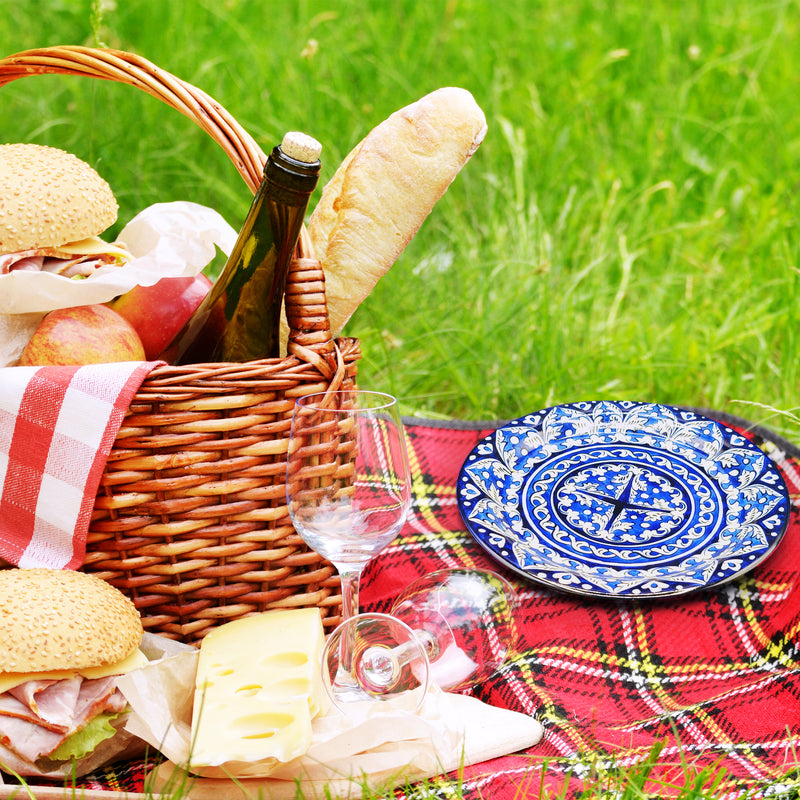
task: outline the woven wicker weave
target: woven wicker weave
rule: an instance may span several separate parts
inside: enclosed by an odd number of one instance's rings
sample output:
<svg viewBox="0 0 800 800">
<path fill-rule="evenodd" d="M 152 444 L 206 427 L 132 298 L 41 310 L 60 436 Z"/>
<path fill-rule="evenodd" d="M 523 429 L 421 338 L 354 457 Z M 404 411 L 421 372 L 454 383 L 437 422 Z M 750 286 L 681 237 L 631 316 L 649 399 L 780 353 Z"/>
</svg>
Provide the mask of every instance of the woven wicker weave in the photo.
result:
<svg viewBox="0 0 800 800">
<path fill-rule="evenodd" d="M 304 228 L 287 283 L 286 309 L 290 332 L 287 358 L 249 362 L 157 367 L 140 387 L 117 436 L 96 497 L 83 568 L 104 578 L 130 596 L 141 613 L 146 630 L 189 642 L 199 641 L 213 626 L 248 614 L 274 608 L 319 606 L 327 629 L 339 622 L 341 598 L 336 570 L 304 544 L 293 528 L 285 504 L 285 466 L 291 410 L 296 397 L 329 389 L 354 387 L 360 350 L 357 339 L 331 339 L 322 271 L 314 257 Z M 87 76 L 129 84 L 151 94 L 192 119 L 224 149 L 252 192 L 258 187 L 267 157 L 255 142 L 218 103 L 204 93 L 132 53 L 77 47 L 57 47 L 28 51 L 0 59 L 0 86 L 29 75 L 52 74 Z"/>
</svg>

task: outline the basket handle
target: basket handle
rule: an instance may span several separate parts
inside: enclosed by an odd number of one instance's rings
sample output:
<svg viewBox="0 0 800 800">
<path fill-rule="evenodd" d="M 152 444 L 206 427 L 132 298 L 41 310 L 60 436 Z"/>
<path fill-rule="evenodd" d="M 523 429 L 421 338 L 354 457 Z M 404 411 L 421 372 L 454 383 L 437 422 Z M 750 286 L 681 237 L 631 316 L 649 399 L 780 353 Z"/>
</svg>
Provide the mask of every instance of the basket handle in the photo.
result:
<svg viewBox="0 0 800 800">
<path fill-rule="evenodd" d="M 260 184 L 267 157 L 259 145 L 219 103 L 204 92 L 137 55 L 119 50 L 76 46 L 57 46 L 23 51 L 0 59 L 0 87 L 20 78 L 36 75 L 58 74 L 98 78 L 131 85 L 157 98 L 192 120 L 219 144 L 238 170 L 251 192 L 255 193 Z M 310 240 L 304 225 L 298 245 L 295 262 L 287 278 L 286 309 L 289 326 L 289 351 L 304 356 L 312 353 L 326 357 L 332 354 L 334 347 L 330 331 L 324 288 L 324 275 L 318 262 L 314 259 Z M 302 302 L 307 294 L 306 285 L 314 298 L 313 302 Z M 297 267 L 297 260 L 302 262 L 302 268 Z"/>
</svg>

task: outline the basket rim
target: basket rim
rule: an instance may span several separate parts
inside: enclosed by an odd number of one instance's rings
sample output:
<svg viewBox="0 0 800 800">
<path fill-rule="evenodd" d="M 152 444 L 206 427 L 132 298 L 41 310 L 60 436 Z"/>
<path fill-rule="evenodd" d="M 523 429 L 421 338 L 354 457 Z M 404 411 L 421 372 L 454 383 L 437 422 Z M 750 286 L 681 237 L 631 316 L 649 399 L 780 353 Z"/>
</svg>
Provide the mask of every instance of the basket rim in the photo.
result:
<svg viewBox="0 0 800 800">
<path fill-rule="evenodd" d="M 119 49 L 101 47 L 97 48 L 79 45 L 58 45 L 24 50 L 0 58 L 0 87 L 21 78 L 39 75 L 61 75 L 96 78 L 129 85 L 155 97 L 192 120 L 215 140 L 227 154 L 252 192 L 258 189 L 267 157 L 262 148 L 224 106 L 201 89 L 163 69 L 140 55 Z"/>
</svg>

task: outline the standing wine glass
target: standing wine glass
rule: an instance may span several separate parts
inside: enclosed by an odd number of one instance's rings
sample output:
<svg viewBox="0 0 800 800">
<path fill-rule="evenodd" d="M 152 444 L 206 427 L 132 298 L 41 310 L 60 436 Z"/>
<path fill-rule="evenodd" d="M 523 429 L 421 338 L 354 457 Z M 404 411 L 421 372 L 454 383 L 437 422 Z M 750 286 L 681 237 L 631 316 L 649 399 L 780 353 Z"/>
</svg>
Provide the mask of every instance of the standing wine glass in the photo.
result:
<svg viewBox="0 0 800 800">
<path fill-rule="evenodd" d="M 367 563 L 393 540 L 404 522 L 410 502 L 410 478 L 403 428 L 396 399 L 388 394 L 357 390 L 341 390 L 309 395 L 296 401 L 291 425 L 286 482 L 288 509 L 295 528 L 307 544 L 336 567 L 341 579 L 343 620 L 356 616 L 359 609 L 358 595 L 360 576 Z M 349 637 L 343 637 L 340 646 L 339 670 L 332 678 L 333 693 L 344 695 L 359 689 L 353 676 Z"/>
</svg>

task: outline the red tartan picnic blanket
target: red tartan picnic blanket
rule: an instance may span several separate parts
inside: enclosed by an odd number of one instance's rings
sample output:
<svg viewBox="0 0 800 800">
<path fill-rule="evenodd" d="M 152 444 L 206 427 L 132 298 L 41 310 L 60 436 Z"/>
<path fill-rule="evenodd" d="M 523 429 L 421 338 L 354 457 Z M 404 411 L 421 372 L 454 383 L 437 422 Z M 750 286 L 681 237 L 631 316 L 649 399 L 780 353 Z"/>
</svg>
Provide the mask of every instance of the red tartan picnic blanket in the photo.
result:
<svg viewBox="0 0 800 800">
<path fill-rule="evenodd" d="M 554 592 L 503 571 L 465 531 L 456 503 L 455 484 L 462 463 L 475 444 L 494 427 L 488 424 L 442 424 L 424 421 L 406 421 L 414 488 L 414 510 L 397 540 L 370 564 L 362 585 L 362 609 L 385 612 L 402 588 L 419 576 L 441 568 L 489 568 L 507 575 L 521 595 L 520 642 L 506 666 L 473 692 L 485 702 L 538 716 L 546 729 L 543 741 L 528 752 L 498 758 L 431 781 L 424 796 L 505 799 L 533 796 L 577 797 L 594 770 L 649 761 L 654 744 L 661 745 L 653 777 L 678 786 L 684 779 L 683 759 L 698 772 L 708 766 L 724 773 L 730 798 L 781 779 L 785 794 L 774 791 L 772 796 L 793 797 L 800 786 L 800 521 L 797 502 L 800 489 L 800 450 L 769 432 L 715 412 L 705 412 L 749 434 L 781 469 L 793 498 L 792 522 L 779 548 L 759 567 L 733 582 L 714 589 L 660 601 L 604 601 Z M 127 764 L 81 780 L 87 789 L 142 790 L 143 765 Z M 669 786 L 651 785 L 653 796 L 670 796 Z"/>
<path fill-rule="evenodd" d="M 779 466 L 793 499 L 790 526 L 777 550 L 756 570 L 716 589 L 658 601 L 605 601 L 549 591 L 499 567 L 466 532 L 457 507 L 455 484 L 462 463 L 476 443 L 493 429 L 488 426 L 420 424 L 407 425 L 415 494 L 414 512 L 399 538 L 370 565 L 362 594 L 363 605 L 386 612 L 395 594 L 414 579 L 435 569 L 457 567 L 494 569 L 508 577 L 521 594 L 520 641 L 508 664 L 473 692 L 490 704 L 536 715 L 546 728 L 544 740 L 525 754 L 504 757 L 466 769 L 464 776 L 438 779 L 441 797 L 448 797 L 447 785 L 460 785 L 463 798 L 515 798 L 532 795 L 573 797 L 583 789 L 590 765 L 607 768 L 647 761 L 655 743 L 664 743 L 653 775 L 674 785 L 683 782 L 682 758 L 699 771 L 714 764 L 728 776 L 732 794 L 781 779 L 792 797 L 800 788 L 800 595 L 800 517 L 797 510 L 800 487 L 800 450 L 770 433 L 716 412 L 705 412 L 750 435 Z M 653 784 L 654 795 L 668 796 L 668 787 Z"/>
</svg>

